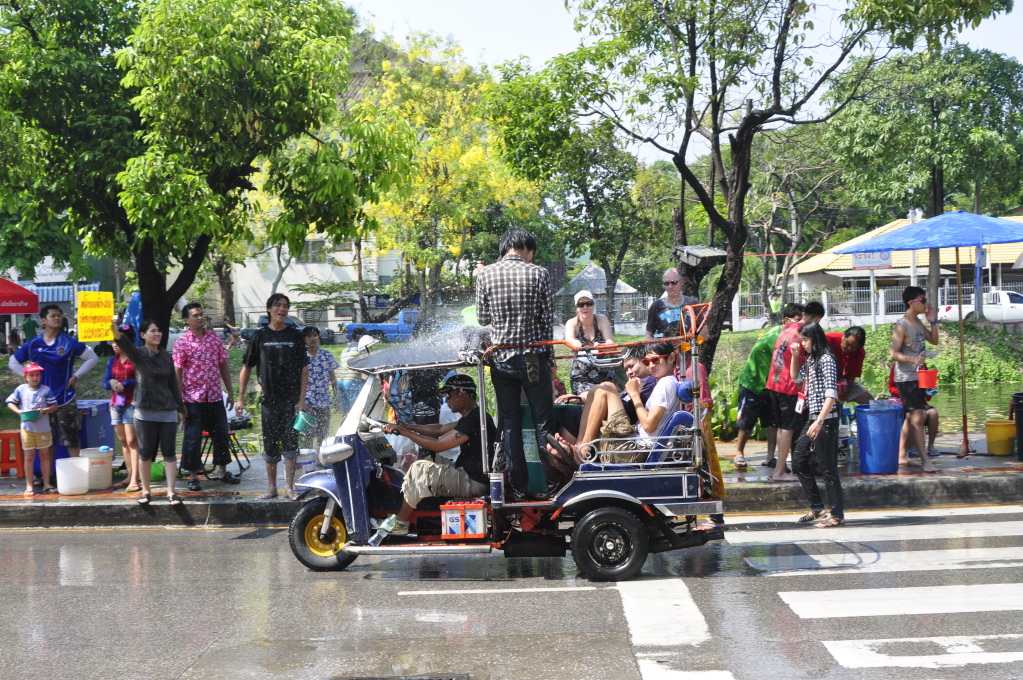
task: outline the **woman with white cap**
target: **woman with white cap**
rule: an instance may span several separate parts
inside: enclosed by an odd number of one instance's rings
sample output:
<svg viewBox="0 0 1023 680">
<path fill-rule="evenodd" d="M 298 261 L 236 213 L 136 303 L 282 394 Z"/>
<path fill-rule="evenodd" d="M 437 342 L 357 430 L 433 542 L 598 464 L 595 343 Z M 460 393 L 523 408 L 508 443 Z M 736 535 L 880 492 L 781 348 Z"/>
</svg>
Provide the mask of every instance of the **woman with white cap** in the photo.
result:
<svg viewBox="0 0 1023 680">
<path fill-rule="evenodd" d="M 595 313 L 595 305 L 593 295 L 589 290 L 580 290 L 575 295 L 576 316 L 567 321 L 565 327 L 565 341 L 577 350 L 587 347 L 613 344 L 613 337 L 609 321 L 605 315 Z M 594 366 L 586 357 L 579 357 L 572 362 L 570 370 L 571 392 L 584 398 L 591 389 L 604 382 L 614 382 L 614 368 Z"/>
</svg>

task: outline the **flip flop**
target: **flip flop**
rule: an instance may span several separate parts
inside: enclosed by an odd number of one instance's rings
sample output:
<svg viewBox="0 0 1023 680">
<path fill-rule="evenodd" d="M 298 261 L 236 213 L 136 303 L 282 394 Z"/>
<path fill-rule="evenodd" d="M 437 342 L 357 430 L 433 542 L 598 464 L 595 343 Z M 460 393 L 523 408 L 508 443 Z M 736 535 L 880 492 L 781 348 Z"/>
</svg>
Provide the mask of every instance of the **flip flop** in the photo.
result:
<svg viewBox="0 0 1023 680">
<path fill-rule="evenodd" d="M 194 492 L 201 491 L 201 486 L 198 480 L 189 480 L 187 486 L 188 490 Z"/>
<path fill-rule="evenodd" d="M 150 504 L 151 494 L 146 493 L 142 493 L 137 499 L 137 503 L 144 506 Z"/>
<path fill-rule="evenodd" d="M 233 475 L 230 471 L 226 471 L 223 476 L 213 478 L 222 483 L 229 484 L 240 484 L 240 478 Z"/>
<path fill-rule="evenodd" d="M 564 448 L 553 434 L 547 434 L 546 437 L 547 441 L 557 452 L 557 456 L 562 465 L 574 468 L 574 457 L 568 452 Z"/>
<path fill-rule="evenodd" d="M 747 460 L 742 456 L 736 456 L 733 460 L 733 466 L 738 467 L 744 468 L 748 466 Z"/>
<path fill-rule="evenodd" d="M 183 501 L 181 497 L 177 495 L 174 494 L 167 496 L 171 506 L 179 506 L 183 505 Z"/>
</svg>

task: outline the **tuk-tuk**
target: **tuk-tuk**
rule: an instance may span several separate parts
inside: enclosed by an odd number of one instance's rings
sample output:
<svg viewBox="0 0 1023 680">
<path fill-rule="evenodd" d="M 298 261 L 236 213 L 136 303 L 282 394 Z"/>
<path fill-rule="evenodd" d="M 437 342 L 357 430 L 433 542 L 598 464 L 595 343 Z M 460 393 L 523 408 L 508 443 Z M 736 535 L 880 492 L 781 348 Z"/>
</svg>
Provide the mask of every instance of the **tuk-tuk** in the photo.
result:
<svg viewBox="0 0 1023 680">
<path fill-rule="evenodd" d="M 711 479 L 701 443 L 699 398 L 693 401 L 694 413 L 679 411 L 637 457 L 634 447 L 631 463 L 617 463 L 612 453 L 621 441 L 600 439 L 592 444 L 581 467 L 547 500 L 512 501 L 505 495 L 506 475 L 490 468 L 485 421 L 481 427 L 484 471 L 490 476 L 489 494 L 473 499 L 427 498 L 416 507 L 408 535 L 387 536 L 379 545 L 373 545 L 371 519 L 382 520 L 401 508 L 403 471 L 396 466 L 398 456 L 381 428 L 388 419 L 388 393 L 401 373 L 421 371 L 458 371 L 476 373 L 481 420 L 486 420 L 486 353 L 466 354 L 464 337 L 458 334 L 376 350 L 352 359 L 348 365 L 366 377 L 360 393 L 334 437 L 325 441 L 316 455 L 322 469 L 303 475 L 295 485 L 307 499 L 290 524 L 289 541 L 295 556 L 308 568 L 319 571 L 344 569 L 360 555 L 428 555 L 483 554 L 499 550 L 507 557 L 563 557 L 569 548 L 579 569 L 592 580 L 615 581 L 628 579 L 640 571 L 648 554 L 696 546 L 724 538 L 722 529 L 698 529 L 697 516 L 722 513 L 722 501 L 711 498 Z M 608 363 L 621 362 L 622 344 L 589 351 L 590 360 Z M 682 349 L 695 363 L 699 346 L 693 333 L 687 338 L 678 338 Z"/>
</svg>

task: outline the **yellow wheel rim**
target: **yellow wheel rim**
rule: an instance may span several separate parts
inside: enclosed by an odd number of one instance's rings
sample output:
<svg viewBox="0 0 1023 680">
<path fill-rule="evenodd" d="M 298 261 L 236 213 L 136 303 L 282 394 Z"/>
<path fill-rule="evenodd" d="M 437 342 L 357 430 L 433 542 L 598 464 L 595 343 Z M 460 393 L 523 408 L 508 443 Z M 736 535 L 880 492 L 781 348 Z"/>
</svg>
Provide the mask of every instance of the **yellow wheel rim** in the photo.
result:
<svg viewBox="0 0 1023 680">
<path fill-rule="evenodd" d="M 332 517 L 330 526 L 333 531 L 333 537 L 328 534 L 328 538 L 334 538 L 331 542 L 320 541 L 320 532 L 326 517 L 322 514 L 314 517 L 307 523 L 304 536 L 307 547 L 316 555 L 320 557 L 331 557 L 339 553 L 347 540 L 347 533 L 343 523 L 337 517 Z"/>
</svg>

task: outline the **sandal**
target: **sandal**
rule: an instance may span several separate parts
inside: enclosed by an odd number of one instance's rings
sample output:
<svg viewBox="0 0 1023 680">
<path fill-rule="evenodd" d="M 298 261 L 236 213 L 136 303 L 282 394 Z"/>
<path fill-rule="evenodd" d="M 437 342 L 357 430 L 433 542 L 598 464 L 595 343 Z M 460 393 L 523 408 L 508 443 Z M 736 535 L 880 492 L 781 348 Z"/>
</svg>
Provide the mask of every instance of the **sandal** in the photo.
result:
<svg viewBox="0 0 1023 680">
<path fill-rule="evenodd" d="M 733 460 L 733 467 L 740 467 L 744 468 L 748 466 L 747 460 L 742 456 L 736 456 Z"/>
<path fill-rule="evenodd" d="M 146 505 L 150 504 L 151 494 L 147 493 L 143 493 L 138 496 L 137 501 L 138 505 Z"/>
<path fill-rule="evenodd" d="M 575 464 L 575 459 L 561 444 L 554 435 L 548 434 L 546 437 L 548 443 L 555 449 L 558 460 L 565 466 L 574 468 Z"/>
<path fill-rule="evenodd" d="M 181 497 L 173 494 L 168 496 L 169 501 L 171 506 L 179 506 L 183 505 L 183 501 Z"/>
<path fill-rule="evenodd" d="M 240 478 L 233 475 L 230 471 L 226 471 L 222 476 L 213 478 L 222 483 L 229 484 L 240 484 Z"/>
<path fill-rule="evenodd" d="M 807 523 L 812 522 L 823 517 L 827 514 L 825 510 L 821 510 L 817 511 L 811 510 L 804 515 L 795 520 L 800 523 Z"/>
<path fill-rule="evenodd" d="M 139 492 L 141 487 L 137 485 L 130 485 L 124 489 L 125 493 L 135 493 Z"/>
<path fill-rule="evenodd" d="M 201 491 L 201 485 L 197 479 L 189 479 L 187 486 L 188 490 L 194 492 Z"/>
<path fill-rule="evenodd" d="M 845 523 L 844 518 L 840 518 L 830 517 L 830 518 L 822 522 L 815 524 L 813 528 L 818 529 L 833 528 L 843 526 Z"/>
</svg>

